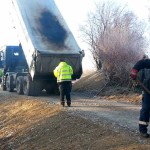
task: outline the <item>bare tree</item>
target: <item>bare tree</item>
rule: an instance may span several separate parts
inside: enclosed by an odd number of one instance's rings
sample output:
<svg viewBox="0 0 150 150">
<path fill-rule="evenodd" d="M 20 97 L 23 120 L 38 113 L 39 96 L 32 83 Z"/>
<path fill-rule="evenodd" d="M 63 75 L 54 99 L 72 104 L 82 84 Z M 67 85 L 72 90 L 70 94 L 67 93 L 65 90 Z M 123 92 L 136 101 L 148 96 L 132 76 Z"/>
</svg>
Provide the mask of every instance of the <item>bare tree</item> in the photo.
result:
<svg viewBox="0 0 150 150">
<path fill-rule="evenodd" d="M 80 28 L 81 33 L 82 31 L 84 41 L 90 46 L 90 50 L 95 61 L 96 67 L 99 71 L 101 69 L 109 80 L 113 80 L 117 79 L 121 83 L 127 83 L 127 82 L 129 78 L 129 72 L 131 68 L 131 65 L 135 63 L 138 59 L 144 55 L 144 51 L 143 48 L 145 44 L 144 43 L 144 39 L 143 37 L 144 31 L 142 26 L 138 21 L 137 17 L 130 11 L 128 11 L 126 6 L 122 7 L 118 6 L 115 3 L 106 2 L 102 3 L 96 4 L 96 8 L 94 13 L 89 13 L 87 18 L 88 18 L 84 25 L 83 24 Z"/>
</svg>

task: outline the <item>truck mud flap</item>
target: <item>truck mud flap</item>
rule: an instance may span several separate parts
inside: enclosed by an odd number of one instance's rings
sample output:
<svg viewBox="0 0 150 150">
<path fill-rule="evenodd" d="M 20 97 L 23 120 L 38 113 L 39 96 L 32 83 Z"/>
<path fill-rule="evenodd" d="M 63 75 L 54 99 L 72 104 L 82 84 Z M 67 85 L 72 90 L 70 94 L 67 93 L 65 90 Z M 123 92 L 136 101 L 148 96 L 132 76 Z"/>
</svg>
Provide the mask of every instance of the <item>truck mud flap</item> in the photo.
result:
<svg viewBox="0 0 150 150">
<path fill-rule="evenodd" d="M 57 82 L 56 81 L 52 81 L 48 83 L 45 89 L 46 89 L 46 93 L 49 94 L 55 94 L 59 95 L 59 91 Z M 46 83 L 45 84 L 46 86 Z"/>
</svg>

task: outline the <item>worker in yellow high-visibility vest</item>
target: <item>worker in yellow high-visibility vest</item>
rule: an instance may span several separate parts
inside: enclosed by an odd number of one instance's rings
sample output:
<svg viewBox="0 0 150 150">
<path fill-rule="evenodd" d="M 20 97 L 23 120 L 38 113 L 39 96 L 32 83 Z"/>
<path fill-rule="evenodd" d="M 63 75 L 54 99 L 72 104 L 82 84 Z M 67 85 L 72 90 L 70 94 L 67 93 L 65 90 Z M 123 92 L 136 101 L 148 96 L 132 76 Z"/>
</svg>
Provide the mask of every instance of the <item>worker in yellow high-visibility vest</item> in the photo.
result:
<svg viewBox="0 0 150 150">
<path fill-rule="evenodd" d="M 59 86 L 60 96 L 60 101 L 62 106 L 64 107 L 65 105 L 65 101 L 64 99 L 66 95 L 67 104 L 70 108 L 71 104 L 71 95 L 70 95 L 72 87 L 72 78 L 73 70 L 71 66 L 69 65 L 68 65 L 64 60 L 60 62 L 58 66 L 54 69 L 54 75 L 57 79 L 57 82 Z"/>
</svg>

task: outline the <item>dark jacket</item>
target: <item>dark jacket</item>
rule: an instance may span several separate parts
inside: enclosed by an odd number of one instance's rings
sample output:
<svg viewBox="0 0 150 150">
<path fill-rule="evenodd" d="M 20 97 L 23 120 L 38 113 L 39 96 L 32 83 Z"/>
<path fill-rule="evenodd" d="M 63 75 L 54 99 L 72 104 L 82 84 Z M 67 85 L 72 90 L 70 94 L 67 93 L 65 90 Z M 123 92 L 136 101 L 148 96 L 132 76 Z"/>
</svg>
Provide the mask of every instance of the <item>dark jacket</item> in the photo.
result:
<svg viewBox="0 0 150 150">
<path fill-rule="evenodd" d="M 142 69 L 150 69 L 150 59 L 143 59 L 139 61 L 134 65 L 134 67 L 133 68 L 139 71 Z"/>
<path fill-rule="evenodd" d="M 138 70 L 137 78 L 150 90 L 150 59 L 144 59 L 146 60 L 143 59 L 139 61 L 134 65 L 133 69 L 134 69 Z"/>
</svg>

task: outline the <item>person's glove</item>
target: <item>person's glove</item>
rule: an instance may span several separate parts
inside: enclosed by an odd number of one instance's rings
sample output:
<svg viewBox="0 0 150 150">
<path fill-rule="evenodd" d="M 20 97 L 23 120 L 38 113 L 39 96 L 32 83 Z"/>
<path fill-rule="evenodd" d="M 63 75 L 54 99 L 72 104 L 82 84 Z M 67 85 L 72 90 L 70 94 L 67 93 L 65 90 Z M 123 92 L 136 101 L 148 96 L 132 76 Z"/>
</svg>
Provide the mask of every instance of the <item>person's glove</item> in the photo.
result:
<svg viewBox="0 0 150 150">
<path fill-rule="evenodd" d="M 135 80 L 138 72 L 138 70 L 134 69 L 132 69 L 130 75 L 130 77 L 134 80 Z"/>
</svg>

